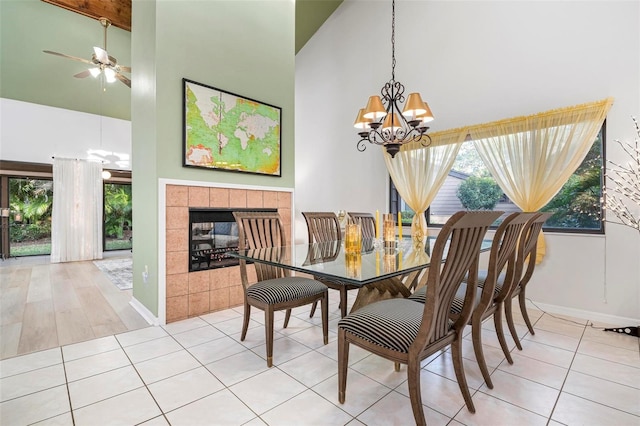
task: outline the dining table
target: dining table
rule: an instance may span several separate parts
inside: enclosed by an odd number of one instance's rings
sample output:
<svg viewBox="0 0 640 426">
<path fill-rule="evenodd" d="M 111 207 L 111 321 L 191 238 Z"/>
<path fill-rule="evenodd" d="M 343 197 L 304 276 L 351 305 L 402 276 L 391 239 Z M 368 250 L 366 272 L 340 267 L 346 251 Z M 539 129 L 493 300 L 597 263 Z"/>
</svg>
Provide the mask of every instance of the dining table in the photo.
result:
<svg viewBox="0 0 640 426">
<path fill-rule="evenodd" d="M 309 275 L 333 282 L 358 288 L 358 294 L 350 311 L 354 311 L 367 304 L 380 300 L 399 297 L 407 297 L 417 288 L 425 284 L 435 237 L 430 235 L 423 244 L 417 244 L 410 238 L 398 239 L 392 244 L 376 239 L 363 239 L 361 251 L 355 253 L 345 252 L 344 241 L 331 241 L 319 243 L 306 243 L 284 246 L 243 249 L 233 252 L 228 252 L 230 256 L 249 262 L 257 262 Z M 482 240 L 481 252 L 491 248 L 491 240 Z"/>
</svg>

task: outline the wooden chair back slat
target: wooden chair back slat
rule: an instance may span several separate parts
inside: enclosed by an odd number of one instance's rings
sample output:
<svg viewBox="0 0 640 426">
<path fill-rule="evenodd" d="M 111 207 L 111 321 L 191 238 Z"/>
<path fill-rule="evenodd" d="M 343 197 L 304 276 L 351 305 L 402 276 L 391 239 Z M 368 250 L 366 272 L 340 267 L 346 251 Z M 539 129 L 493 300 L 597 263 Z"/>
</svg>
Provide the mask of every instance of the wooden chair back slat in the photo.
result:
<svg viewBox="0 0 640 426">
<path fill-rule="evenodd" d="M 234 216 L 238 224 L 239 238 L 239 250 L 267 248 L 274 247 L 268 253 L 272 261 L 277 261 L 284 254 L 281 253 L 282 247 L 286 245 L 286 239 L 282 222 L 278 212 L 269 213 L 261 212 L 233 212 Z M 254 263 L 257 280 L 262 281 L 289 276 L 289 271 L 281 268 L 262 263 Z M 248 277 L 246 271 L 246 261 L 241 259 L 240 263 L 243 286 L 248 287 Z"/>
<path fill-rule="evenodd" d="M 531 220 L 539 215 L 538 213 L 521 213 L 518 212 L 510 214 L 497 229 L 492 244 L 486 278 L 484 283 L 482 297 L 482 305 L 489 306 L 495 300 L 496 303 L 503 301 L 510 293 L 514 280 L 516 266 L 517 248 L 518 241 L 522 233 L 526 226 Z M 494 296 L 495 288 L 499 277 L 502 272 L 506 272 L 499 294 Z"/>
<path fill-rule="evenodd" d="M 375 218 L 371 213 L 348 212 L 348 216 L 355 222 L 360 222 L 361 226 L 362 234 L 362 238 L 371 240 L 371 239 L 375 238 L 375 226 L 376 228 Z"/>
<path fill-rule="evenodd" d="M 427 294 L 423 317 L 418 335 L 412 346 L 415 350 L 422 351 L 427 344 L 435 342 L 451 334 L 452 328 L 449 315 L 455 294 L 468 271 L 474 283 L 477 279 L 477 265 L 482 241 L 490 225 L 500 216 L 503 212 L 477 212 L 458 212 L 452 216 L 442 228 L 435 242 L 431 258 L 431 262 L 427 280 Z M 472 303 L 465 302 L 465 307 L 456 322 L 454 327 L 459 328 L 468 322 L 473 309 Z M 468 292 L 472 299 L 474 292 Z"/>
<path fill-rule="evenodd" d="M 524 228 L 518 244 L 518 250 L 516 263 L 515 280 L 511 293 L 527 285 L 535 269 L 538 238 L 544 223 L 553 213 L 540 213 L 530 220 Z"/>
<path fill-rule="evenodd" d="M 332 212 L 302 212 L 303 215 L 307 224 L 308 236 L 309 243 L 317 242 L 336 241 L 342 241 L 342 234 L 339 221 L 337 215 Z"/>
</svg>

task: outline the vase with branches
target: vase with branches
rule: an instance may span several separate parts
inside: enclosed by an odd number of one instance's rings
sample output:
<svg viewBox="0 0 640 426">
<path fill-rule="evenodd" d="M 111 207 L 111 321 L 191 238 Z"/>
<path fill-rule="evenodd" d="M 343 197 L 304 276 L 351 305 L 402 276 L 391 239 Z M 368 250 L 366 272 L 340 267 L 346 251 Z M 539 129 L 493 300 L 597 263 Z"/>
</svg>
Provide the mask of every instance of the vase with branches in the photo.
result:
<svg viewBox="0 0 640 426">
<path fill-rule="evenodd" d="M 636 118 L 632 117 L 636 133 L 633 143 L 614 140 L 630 158 L 625 164 L 608 161 L 611 166 L 606 168 L 606 175 L 607 188 L 603 191 L 605 208 L 617 218 L 618 222 L 607 219 L 608 222 L 617 223 L 630 227 L 640 233 L 640 127 Z M 628 326 L 627 327 L 605 328 L 604 331 L 613 331 L 639 337 L 640 326 Z"/>
<path fill-rule="evenodd" d="M 612 221 L 607 218 L 607 221 L 624 225 L 632 228 L 640 233 L 640 127 L 635 117 L 632 117 L 636 132 L 636 136 L 633 144 L 628 142 L 623 142 L 619 140 L 614 140 L 631 159 L 625 164 L 618 163 L 611 161 L 607 162 L 612 166 L 607 168 L 605 174 L 608 185 L 604 192 L 606 209 L 611 213 L 616 216 L 619 222 Z"/>
</svg>

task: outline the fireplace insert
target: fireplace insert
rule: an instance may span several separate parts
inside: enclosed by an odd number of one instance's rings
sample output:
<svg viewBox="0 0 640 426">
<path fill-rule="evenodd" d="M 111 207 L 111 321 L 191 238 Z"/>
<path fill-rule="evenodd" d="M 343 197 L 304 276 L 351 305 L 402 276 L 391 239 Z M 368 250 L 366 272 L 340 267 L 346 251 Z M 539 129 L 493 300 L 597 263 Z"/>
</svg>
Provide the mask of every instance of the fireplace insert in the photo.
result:
<svg viewBox="0 0 640 426">
<path fill-rule="evenodd" d="M 237 251 L 239 242 L 238 233 L 238 228 L 233 215 L 233 211 L 246 211 L 277 212 L 277 209 L 217 209 L 189 208 L 189 215 L 190 230 L 189 241 L 190 254 L 189 272 L 195 271 L 220 268 L 238 265 L 239 260 L 228 255 L 229 251 Z"/>
</svg>

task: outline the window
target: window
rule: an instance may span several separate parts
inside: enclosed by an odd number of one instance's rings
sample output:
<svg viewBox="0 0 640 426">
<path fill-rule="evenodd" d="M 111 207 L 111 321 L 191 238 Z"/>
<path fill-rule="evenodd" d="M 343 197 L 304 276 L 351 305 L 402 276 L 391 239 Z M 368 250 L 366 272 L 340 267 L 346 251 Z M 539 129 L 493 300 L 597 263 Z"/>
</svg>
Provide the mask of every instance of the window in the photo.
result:
<svg viewBox="0 0 640 426">
<path fill-rule="evenodd" d="M 52 180 L 12 177 L 8 179 L 9 185 L 9 204 L 10 208 L 9 225 L 9 250 L 10 256 L 42 255 L 51 253 L 51 217 L 53 201 L 53 184 Z"/>
<path fill-rule="evenodd" d="M 544 225 L 545 231 L 596 233 L 603 233 L 601 194 L 603 184 L 602 167 L 604 163 L 604 144 L 605 128 L 604 124 L 589 152 L 582 163 L 552 200 L 541 211 L 555 213 Z M 451 215 L 459 210 L 490 209 L 505 211 L 505 215 L 520 210 L 498 187 L 476 151 L 473 143 L 463 143 L 452 169 L 426 214 L 429 226 L 438 226 L 444 224 Z M 397 192 L 395 186 L 391 182 L 390 209 L 393 213 L 401 212 L 404 225 L 410 225 L 414 213 L 406 205 Z"/>
<path fill-rule="evenodd" d="M 53 201 L 52 165 L 48 164 L 17 162 L 0 160 L 0 206 L 9 206 L 8 217 L 0 217 L 2 228 L 0 243 L 0 256 L 4 259 L 10 257 L 36 255 L 46 255 L 51 253 L 51 220 Z M 112 250 L 131 249 L 132 242 L 131 171 L 111 170 L 112 179 L 104 182 L 103 200 L 104 206 L 103 239 L 103 250 Z"/>
<path fill-rule="evenodd" d="M 130 184 L 110 183 L 104 183 L 104 245 L 103 247 L 105 251 L 114 250 L 131 249 L 132 245 L 132 193 Z"/>
</svg>

